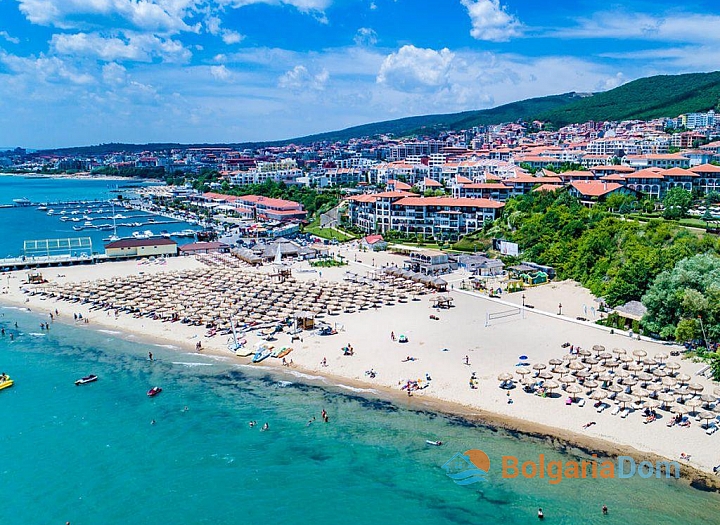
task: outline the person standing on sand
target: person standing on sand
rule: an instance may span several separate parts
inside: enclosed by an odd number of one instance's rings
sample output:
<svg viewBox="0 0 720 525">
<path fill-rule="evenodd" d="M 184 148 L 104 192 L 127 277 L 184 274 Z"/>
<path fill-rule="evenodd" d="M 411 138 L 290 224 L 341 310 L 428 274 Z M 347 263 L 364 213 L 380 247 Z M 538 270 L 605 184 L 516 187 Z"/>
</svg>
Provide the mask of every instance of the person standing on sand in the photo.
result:
<svg viewBox="0 0 720 525">
<path fill-rule="evenodd" d="M 394 341 L 395 341 L 395 335 L 393 330 L 391 333 L 391 340 Z"/>
</svg>

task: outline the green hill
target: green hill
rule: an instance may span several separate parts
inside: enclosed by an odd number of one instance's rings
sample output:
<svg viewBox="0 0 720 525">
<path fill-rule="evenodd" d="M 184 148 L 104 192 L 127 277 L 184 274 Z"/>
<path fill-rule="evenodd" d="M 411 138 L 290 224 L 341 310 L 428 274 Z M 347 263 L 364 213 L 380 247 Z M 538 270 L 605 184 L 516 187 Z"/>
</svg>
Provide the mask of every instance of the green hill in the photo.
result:
<svg viewBox="0 0 720 525">
<path fill-rule="evenodd" d="M 489 109 L 468 111 L 458 113 L 417 116 L 379 122 L 356 126 L 336 131 L 322 133 L 297 138 L 282 142 L 305 143 L 327 141 L 343 141 L 351 138 L 368 137 L 384 134 L 391 134 L 396 137 L 400 137 L 419 134 L 432 134 L 439 131 L 467 129 L 477 126 L 531 119 L 535 115 L 560 108 L 584 97 L 576 93 L 562 94 L 536 98 L 515 102 Z"/>
<path fill-rule="evenodd" d="M 581 123 L 590 120 L 603 121 L 608 120 L 615 121 L 633 119 L 640 119 L 644 120 L 662 117 L 675 117 L 684 113 L 707 111 L 717 107 L 720 100 L 720 71 L 711 73 L 699 73 L 667 76 L 656 76 L 639 79 L 605 92 L 601 92 L 558 108 L 536 114 L 537 119 L 550 122 L 559 126 L 571 123 Z"/>
</svg>

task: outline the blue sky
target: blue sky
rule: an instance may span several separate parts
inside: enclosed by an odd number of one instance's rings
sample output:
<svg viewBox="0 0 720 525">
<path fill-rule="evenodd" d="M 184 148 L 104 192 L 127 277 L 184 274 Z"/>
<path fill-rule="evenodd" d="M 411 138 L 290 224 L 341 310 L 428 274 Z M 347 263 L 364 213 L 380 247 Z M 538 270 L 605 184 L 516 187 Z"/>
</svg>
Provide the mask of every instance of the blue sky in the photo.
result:
<svg viewBox="0 0 720 525">
<path fill-rule="evenodd" d="M 55 147 L 116 142 L 233 142 L 282 139 L 406 116 L 487 108 L 520 99 L 572 91 L 600 91 L 647 75 L 714 71 L 720 63 L 720 5 L 710 1 L 667 2 L 631 1 L 619 2 L 531 0 L 0 0 L 0 146 Z"/>
</svg>

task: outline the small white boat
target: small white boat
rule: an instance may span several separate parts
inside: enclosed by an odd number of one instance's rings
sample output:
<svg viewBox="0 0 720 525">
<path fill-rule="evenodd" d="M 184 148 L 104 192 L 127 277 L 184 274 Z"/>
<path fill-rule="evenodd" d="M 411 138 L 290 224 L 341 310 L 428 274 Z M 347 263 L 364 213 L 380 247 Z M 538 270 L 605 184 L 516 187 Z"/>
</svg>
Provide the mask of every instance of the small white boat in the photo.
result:
<svg viewBox="0 0 720 525">
<path fill-rule="evenodd" d="M 48 207 L 46 206 L 39 206 L 37 209 L 40 211 L 47 211 L 48 209 Z"/>
<path fill-rule="evenodd" d="M 55 211 L 52 209 L 51 209 L 47 211 L 47 215 L 51 216 L 54 215 Z"/>
<path fill-rule="evenodd" d="M 426 444 L 434 446 L 442 446 L 444 442 L 440 441 L 426 440 Z"/>
<path fill-rule="evenodd" d="M 85 227 L 86 226 L 93 226 L 93 224 L 91 220 L 88 220 L 83 223 Z"/>
<path fill-rule="evenodd" d="M 90 383 L 96 381 L 97 381 L 98 377 L 97 375 L 91 374 L 89 375 L 81 378 L 75 381 L 75 385 L 80 385 Z"/>
</svg>

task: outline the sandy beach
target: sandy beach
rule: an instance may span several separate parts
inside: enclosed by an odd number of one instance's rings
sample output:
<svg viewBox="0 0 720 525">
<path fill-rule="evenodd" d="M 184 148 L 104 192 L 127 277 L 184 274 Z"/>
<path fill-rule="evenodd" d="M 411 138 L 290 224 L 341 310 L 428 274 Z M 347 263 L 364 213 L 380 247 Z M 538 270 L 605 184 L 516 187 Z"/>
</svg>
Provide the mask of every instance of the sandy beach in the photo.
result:
<svg viewBox="0 0 720 525">
<path fill-rule="evenodd" d="M 644 458 L 658 456 L 678 461 L 682 453 L 690 455 L 684 475 L 696 471 L 712 474 L 712 468 L 720 462 L 716 442 L 720 436 L 708 435 L 693 416 L 688 427 L 666 426 L 673 414 L 659 409 L 657 420 L 646 424 L 638 409 L 624 418 L 612 413 L 613 402 L 607 400 L 608 408 L 598 414 L 589 397 L 584 406 L 566 403 L 567 393 L 557 390 L 562 395 L 545 397 L 525 392 L 518 382 L 520 362 L 548 364 L 551 359 L 562 359 L 568 352 L 565 342 L 586 350 L 600 344 L 608 350 L 624 348 L 627 356 L 642 349 L 649 357 L 670 353 L 675 347 L 648 340 L 641 340 L 575 319 L 579 316 L 595 319 L 590 310 L 597 305 L 589 291 L 570 281 L 552 283 L 495 299 L 461 289 L 468 276 L 460 270 L 445 276 L 454 307 L 437 311 L 431 305 L 438 294 L 430 293 L 406 302 L 337 315 L 326 315 L 321 319 L 338 329 L 337 335 L 323 336 L 304 330 L 294 342 L 288 333 L 280 333 L 274 346 L 292 346 L 292 367 L 283 367 L 279 359 L 270 358 L 257 365 L 283 372 L 306 373 L 376 390 L 383 395 L 401 396 L 405 404 L 462 415 L 536 435 L 545 435 L 609 454 L 627 453 Z M 134 334 L 144 340 L 193 350 L 200 341 L 203 352 L 229 356 L 226 335 L 209 336 L 206 327 L 157 320 L 90 308 L 90 304 L 71 303 L 24 293 L 39 286 L 27 284 L 27 271 L 2 275 L 0 303 L 28 308 L 37 313 L 60 312 L 55 322 L 75 323 L 88 329 L 105 329 Z M 110 262 L 97 265 L 42 269 L 43 276 L 51 283 L 74 285 L 91 280 L 190 272 L 208 268 L 193 257 L 169 258 L 165 264 L 140 264 L 136 261 Z M 293 263 L 293 277 L 299 283 L 315 279 L 341 282 L 347 270 L 363 276 L 384 265 L 402 265 L 403 257 L 387 253 L 362 253 L 348 247 L 339 247 L 340 253 L 350 262 L 348 267 L 313 269 L 305 262 Z M 676 373 L 687 374 L 710 395 L 718 385 L 695 373 L 704 365 L 675 357 L 681 367 Z M 508 312 L 511 305 L 521 305 L 524 292 L 526 309 L 514 307 L 516 314 L 486 323 L 487 312 Z M 498 375 L 511 372 L 517 386 L 510 390 L 500 389 Z M 262 339 L 251 329 L 243 335 L 250 349 Z M 410 382 L 420 387 L 409 397 L 403 387 Z M 89 323 L 73 321 L 73 314 L 81 314 Z M 342 347 L 353 346 L 353 356 L 344 355 Z M 249 363 L 251 358 L 232 357 L 239 363 Z M 408 342 L 398 342 L 402 334 Z M 588 398 L 584 390 L 578 397 Z M 561 303 L 563 315 L 557 315 Z"/>
</svg>

